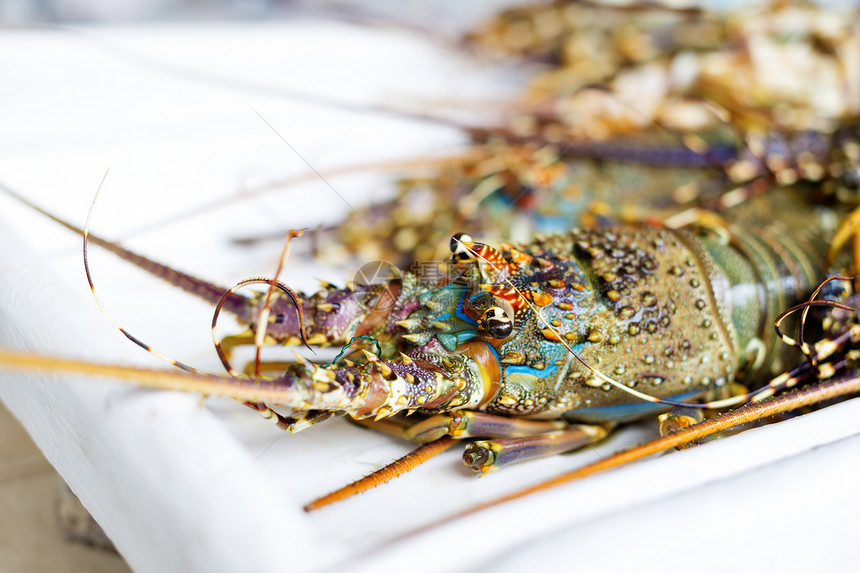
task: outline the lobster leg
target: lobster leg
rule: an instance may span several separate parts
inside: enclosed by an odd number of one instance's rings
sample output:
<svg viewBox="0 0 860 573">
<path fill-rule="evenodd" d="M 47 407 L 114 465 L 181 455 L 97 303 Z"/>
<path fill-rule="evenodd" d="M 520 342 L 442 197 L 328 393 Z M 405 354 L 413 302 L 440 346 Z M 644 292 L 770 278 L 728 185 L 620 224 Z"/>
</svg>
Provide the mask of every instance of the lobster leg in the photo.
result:
<svg viewBox="0 0 860 573">
<path fill-rule="evenodd" d="M 475 422 L 475 428 L 492 424 L 503 432 L 515 432 L 516 424 L 504 424 L 508 421 L 533 423 L 532 435 L 516 438 L 504 438 L 467 444 L 463 458 L 464 462 L 477 472 L 483 475 L 510 463 L 567 452 L 601 440 L 608 435 L 610 428 L 596 425 L 568 425 L 564 422 L 516 421 L 504 417 L 472 412 L 461 412 L 467 420 L 464 425 Z M 421 446 L 373 473 L 314 501 L 305 506 L 305 511 L 313 511 L 376 487 L 409 471 L 455 444 L 457 436 L 443 434 Z M 408 435 L 410 429 L 428 423 L 441 427 L 445 418 L 450 416 L 441 415 L 431 417 L 415 426 L 404 428 L 403 421 L 387 419 L 374 422 L 366 420 L 355 420 L 360 424 L 394 434 Z M 537 430 L 542 424 L 564 423 L 566 430 Z M 450 425 L 458 425 L 453 420 Z"/>
<path fill-rule="evenodd" d="M 295 433 L 300 431 L 336 416 L 342 415 L 341 413 L 334 411 L 306 410 L 300 411 L 294 411 L 291 416 L 285 416 L 273 410 L 263 403 L 242 402 L 247 406 L 256 411 L 266 420 L 271 422 L 284 431 Z"/>
<path fill-rule="evenodd" d="M 404 419 L 388 418 L 372 421 L 368 419 L 353 420 L 357 424 L 424 443 L 421 446 L 373 473 L 308 504 L 304 510 L 312 511 L 343 500 L 378 486 L 409 471 L 455 444 L 458 439 L 480 436 L 493 436 L 499 439 L 469 443 L 463 456 L 464 463 L 483 475 L 510 463 L 571 451 L 600 440 L 607 436 L 611 427 L 595 425 L 570 425 L 560 420 L 525 420 L 471 411 L 460 411 L 432 416 L 416 424 L 409 425 Z"/>
<path fill-rule="evenodd" d="M 484 475 L 512 463 L 569 452 L 604 439 L 608 434 L 611 428 L 607 426 L 584 424 L 570 425 L 567 429 L 543 433 L 538 435 L 515 438 L 503 438 L 491 440 L 480 440 L 467 444 L 463 457 L 464 463 L 473 470 Z"/>
<path fill-rule="evenodd" d="M 778 414 L 821 403 L 841 397 L 856 395 L 860 390 L 860 378 L 847 374 L 784 395 L 769 398 L 763 402 L 750 404 L 654 440 L 622 450 L 614 454 L 546 481 L 491 501 L 479 504 L 455 516 L 460 517 L 566 483 L 617 467 L 690 442 L 739 425 Z"/>
<path fill-rule="evenodd" d="M 429 443 L 446 436 L 456 439 L 483 437 L 493 438 L 467 444 L 463 459 L 464 463 L 475 471 L 485 474 L 511 463 L 568 452 L 601 440 L 607 436 L 613 425 L 608 424 L 569 424 L 562 420 L 532 420 L 508 417 L 472 411 L 457 411 L 432 416 L 420 422 L 402 429 L 402 435 L 411 441 Z"/>
<path fill-rule="evenodd" d="M 438 439 L 446 435 L 458 439 L 477 437 L 490 437 L 495 439 L 478 441 L 467 444 L 463 459 L 465 464 L 483 475 L 511 463 L 568 452 L 601 440 L 607 436 L 611 425 L 570 424 L 562 420 L 535 420 L 521 419 L 470 411 L 459 411 L 432 416 L 406 429 L 403 434 L 407 439 L 424 443 Z"/>
<path fill-rule="evenodd" d="M 665 436 L 681 429 L 689 427 L 698 423 L 705 419 L 704 413 L 700 408 L 680 407 L 675 407 L 672 411 L 658 415 L 659 429 L 660 436 Z"/>
<path fill-rule="evenodd" d="M 487 437 L 508 438 L 530 436 L 566 429 L 569 425 L 561 420 L 530 420 L 513 418 L 472 411 L 459 411 L 435 415 L 409 427 L 404 432 L 404 436 L 411 441 L 426 443 L 447 435 L 458 439 L 476 437 Z"/>
</svg>

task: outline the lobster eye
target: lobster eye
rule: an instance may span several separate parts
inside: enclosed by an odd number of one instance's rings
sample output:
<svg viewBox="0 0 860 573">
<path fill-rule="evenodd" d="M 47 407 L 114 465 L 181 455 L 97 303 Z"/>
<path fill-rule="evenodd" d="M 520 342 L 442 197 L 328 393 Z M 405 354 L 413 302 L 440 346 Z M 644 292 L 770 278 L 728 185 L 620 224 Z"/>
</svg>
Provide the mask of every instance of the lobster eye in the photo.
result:
<svg viewBox="0 0 860 573">
<path fill-rule="evenodd" d="M 504 311 L 502 308 L 496 306 L 490 308 L 485 311 L 479 323 L 479 327 L 486 331 L 492 338 L 503 339 L 511 335 L 513 327 L 513 323 L 509 316 Z"/>
<path fill-rule="evenodd" d="M 452 253 L 452 259 L 461 260 L 465 261 L 474 257 L 471 252 L 464 243 L 469 243 L 473 242 L 472 237 L 465 233 L 457 233 L 451 237 L 450 244 L 450 249 Z"/>
</svg>

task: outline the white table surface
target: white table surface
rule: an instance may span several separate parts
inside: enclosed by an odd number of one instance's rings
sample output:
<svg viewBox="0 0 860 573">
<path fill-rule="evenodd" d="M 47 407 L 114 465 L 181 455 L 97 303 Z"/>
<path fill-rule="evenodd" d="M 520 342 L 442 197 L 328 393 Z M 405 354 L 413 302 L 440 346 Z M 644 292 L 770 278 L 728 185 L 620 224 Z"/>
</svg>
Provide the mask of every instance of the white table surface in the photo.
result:
<svg viewBox="0 0 860 573">
<path fill-rule="evenodd" d="M 648 436 L 654 428 L 639 428 L 583 453 L 524 464 L 478 479 L 466 473 L 455 448 L 389 485 L 342 504 L 308 515 L 299 508 L 310 500 L 375 469 L 411 449 L 407 443 L 335 420 L 297 435 L 284 435 L 239 405 L 180 393 L 145 391 L 106 381 L 36 374 L 2 374 L 0 396 L 101 523 L 135 571 L 384 571 L 392 568 L 470 570 L 489 565 L 503 571 L 543 568 L 664 570 L 668 568 L 722 569 L 858 567 L 860 560 L 852 545 L 858 534 L 860 401 L 854 400 L 784 423 L 638 464 L 464 518 L 441 521 L 460 510 L 558 474 Z M 248 251 L 231 247 L 229 238 L 339 220 L 350 207 L 389 193 L 390 175 L 375 173 L 329 179 L 337 194 L 319 180 L 142 231 L 148 225 L 265 182 L 308 173 L 308 168 L 257 115 L 262 116 L 319 172 L 344 164 L 449 153 L 464 142 L 454 130 L 320 105 L 286 96 L 288 90 L 355 103 L 410 102 L 420 110 L 517 92 L 504 74 L 414 35 L 393 29 L 376 30 L 340 23 L 301 20 L 272 24 L 168 25 L 62 31 L 5 31 L 0 37 L 0 181 L 80 225 L 106 167 L 112 168 L 95 211 L 92 230 L 168 264 L 228 287 L 244 277 L 271 273 L 281 245 L 268 242 Z M 91 301 L 83 274 L 78 238 L 0 195 L 0 344 L 112 363 L 161 365 L 115 332 Z M 210 308 L 93 247 L 90 263 L 105 305 L 121 324 L 162 351 L 187 363 L 219 371 L 209 335 Z M 338 283 L 351 276 L 350 271 L 294 258 L 284 278 L 296 288 L 313 289 L 316 276 Z"/>
</svg>

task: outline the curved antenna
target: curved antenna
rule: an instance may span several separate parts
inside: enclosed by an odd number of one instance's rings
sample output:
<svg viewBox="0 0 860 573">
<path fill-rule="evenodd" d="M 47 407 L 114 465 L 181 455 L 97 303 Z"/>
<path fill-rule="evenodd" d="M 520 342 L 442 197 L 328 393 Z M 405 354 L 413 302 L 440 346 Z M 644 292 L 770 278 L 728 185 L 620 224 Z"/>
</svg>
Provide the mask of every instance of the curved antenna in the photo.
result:
<svg viewBox="0 0 860 573">
<path fill-rule="evenodd" d="M 143 233 L 147 233 L 184 220 L 192 216 L 196 216 L 232 205 L 236 202 L 250 200 L 268 193 L 280 191 L 304 183 L 315 181 L 321 177 L 325 179 L 366 172 L 379 172 L 438 165 L 443 165 L 460 155 L 453 155 L 439 158 L 418 156 L 401 160 L 384 160 L 377 162 L 365 162 L 345 165 L 297 175 L 246 188 L 236 193 L 230 193 L 176 212 L 165 217 L 134 228 L 124 234 L 125 238 L 133 237 Z M 284 233 L 279 231 L 270 235 L 239 237 L 232 240 L 234 244 L 246 246 L 262 241 L 282 237 Z"/>
<path fill-rule="evenodd" d="M 162 360 L 186 372 L 202 375 L 206 375 L 205 373 L 170 357 L 134 336 L 117 322 L 104 306 L 97 292 L 92 278 L 88 260 L 88 250 L 89 226 L 96 202 L 105 182 L 110 170 L 108 168 L 102 178 L 89 208 L 83 232 L 83 259 L 86 278 L 95 301 L 103 315 L 127 338 L 133 343 Z"/>
<path fill-rule="evenodd" d="M 129 250 L 114 242 L 109 241 L 92 233 L 88 233 L 88 243 L 96 244 L 138 268 L 179 288 L 189 294 L 196 296 L 205 301 L 215 304 L 225 289 L 222 287 L 193 276 Z M 50 219 L 70 231 L 84 237 L 84 230 L 39 206 L 4 184 L 0 182 L 0 191 L 31 209 Z M 226 310 L 238 317 L 240 321 L 248 321 L 250 314 L 250 302 L 243 298 L 240 302 L 234 301 L 227 306 Z"/>
<path fill-rule="evenodd" d="M 224 293 L 216 305 L 211 324 L 212 335 L 215 348 L 221 362 L 229 373 L 234 376 L 240 376 L 230 363 L 220 341 L 217 336 L 216 327 L 221 310 L 228 298 L 238 290 L 246 286 L 254 284 L 264 284 L 269 286 L 268 295 L 275 287 L 288 295 L 296 306 L 301 340 L 306 347 L 311 350 L 305 330 L 303 310 L 299 298 L 291 288 L 276 279 L 270 279 L 262 278 L 252 278 L 241 281 Z M 268 312 L 261 312 L 258 324 L 257 336 L 255 338 L 255 344 L 257 351 L 255 367 L 256 376 L 260 376 L 260 347 L 264 340 L 266 330 L 265 326 L 268 322 Z M 269 301 L 267 296 L 266 305 Z M 262 336 L 258 333 L 262 332 Z"/>
<path fill-rule="evenodd" d="M 286 292 L 291 298 L 296 308 L 299 322 L 301 340 L 308 349 L 314 352 L 310 346 L 305 332 L 303 308 L 297 295 L 289 288 L 278 280 L 289 253 L 292 239 L 301 236 L 306 229 L 288 231 L 274 275 L 269 282 L 269 287 L 266 292 L 265 300 L 258 319 L 255 340 L 255 375 L 260 377 L 261 349 L 266 336 L 268 320 L 270 313 L 271 297 L 276 287 Z M 213 318 L 213 330 L 214 328 L 214 316 Z"/>
</svg>

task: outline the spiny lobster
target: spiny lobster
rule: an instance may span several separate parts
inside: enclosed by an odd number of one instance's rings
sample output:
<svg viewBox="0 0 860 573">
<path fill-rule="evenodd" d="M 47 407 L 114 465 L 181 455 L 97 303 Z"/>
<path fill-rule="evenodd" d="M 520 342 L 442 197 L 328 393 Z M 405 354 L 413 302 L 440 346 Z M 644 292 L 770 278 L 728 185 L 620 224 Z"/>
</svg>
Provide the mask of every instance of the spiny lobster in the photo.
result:
<svg viewBox="0 0 860 573">
<path fill-rule="evenodd" d="M 272 317 L 264 328 L 273 343 L 296 343 L 301 339 L 344 348 L 357 338 L 366 337 L 377 345 L 378 355 L 365 350 L 366 361 L 323 366 L 295 365 L 273 383 L 279 390 L 281 403 L 300 410 L 337 411 L 378 420 L 402 412 L 444 413 L 407 427 L 405 435 L 424 442 L 448 434 L 463 438 L 485 436 L 510 439 L 470 444 L 464 460 L 483 473 L 516 459 L 568 450 L 605 437 L 606 431 L 598 426 L 568 426 L 565 421 L 612 423 L 641 417 L 666 406 L 646 401 L 652 396 L 678 402 L 711 395 L 732 380 L 764 380 L 787 368 L 783 348 L 771 327 L 778 314 L 807 295 L 823 272 L 826 247 L 819 224 L 797 212 L 789 189 L 775 189 L 777 209 L 785 218 L 751 233 L 733 225 L 717 229 L 696 226 L 677 230 L 646 226 L 583 230 L 541 237 L 530 244 L 494 248 L 458 234 L 451 239 L 453 274 L 429 284 L 411 272 L 368 289 L 330 287 L 312 295 L 279 293 L 272 301 Z M 511 418 L 485 417 L 475 412 L 552 421 L 531 426 Z M 243 337 L 247 343 L 259 336 L 253 326 L 261 323 L 246 308 L 243 312 L 253 328 Z M 791 220 L 802 221 L 804 232 L 790 236 Z M 531 433 L 545 434 L 545 438 L 514 439 Z M 298 315 L 290 311 L 295 303 L 302 307 Z M 759 200 L 744 209 L 761 209 Z"/>
<path fill-rule="evenodd" d="M 451 238 L 452 257 L 447 267 L 419 267 L 387 280 L 338 288 L 331 284 L 313 294 L 298 293 L 274 279 L 249 279 L 220 294 L 222 289 L 149 260 L 96 236 L 89 239 L 148 271 L 216 305 L 212 331 L 223 308 L 250 326 L 246 332 L 215 342 L 221 361 L 234 378 L 228 386 L 216 379 L 194 381 L 194 369 L 176 364 L 191 373 L 187 383 L 143 377 L 141 384 L 230 396 L 254 406 L 284 429 L 296 431 L 339 414 L 380 420 L 404 413 L 436 414 L 418 423 L 399 422 L 407 438 L 427 442 L 448 434 L 461 438 L 484 436 L 506 439 L 471 443 L 464 458 L 476 471 L 487 472 L 515 460 L 567 451 L 606 437 L 607 425 L 638 418 L 690 400 L 713 398 L 732 381 L 763 381 L 786 369 L 785 348 L 770 327 L 781 311 L 803 300 L 822 275 L 827 246 L 822 222 L 802 211 L 795 190 L 779 188 L 725 213 L 759 229 L 752 233 L 733 223 L 689 226 L 676 230 L 654 225 L 622 226 L 537 237 L 532 244 L 489 246 L 461 233 Z M 343 349 L 334 362 L 320 367 L 301 359 L 275 378 L 249 379 L 234 370 L 228 359 L 229 350 L 263 340 L 268 344 L 333 346 Z M 363 349 L 364 358 L 339 358 L 360 338 L 374 344 L 376 353 Z M 252 283 L 272 284 L 266 296 L 244 297 L 237 291 Z M 766 206 L 782 213 L 778 222 L 757 215 Z M 270 409 L 267 403 L 295 410 L 288 418 Z M 39 209 L 71 230 L 87 233 Z M 148 347 L 121 328 L 136 344 Z"/>
<path fill-rule="evenodd" d="M 555 371 L 559 383 L 569 378 L 559 375 L 581 367 L 565 344 L 589 357 L 588 349 L 613 348 L 613 328 L 617 333 L 614 347 L 649 367 L 644 376 L 634 376 L 628 362 L 599 365 L 598 371 L 656 396 L 676 397 L 697 381 L 699 390 L 746 369 L 756 356 L 777 356 L 779 346 L 768 326 L 777 313 L 805 295 L 821 278 L 822 236 L 814 221 L 803 220 L 788 224 L 794 229 L 809 229 L 813 239 L 783 239 L 733 230 L 711 221 L 701 227 L 664 231 L 648 226 L 608 231 L 583 231 L 520 247 L 492 247 L 460 237 L 454 244 L 453 273 L 437 284 L 405 272 L 399 280 L 358 290 L 357 303 L 346 300 L 357 290 L 328 287 L 315 295 L 295 295 L 307 320 L 306 338 L 309 342 L 341 346 L 357 336 L 368 336 L 381 346 L 369 356 L 324 367 L 292 365 L 271 395 L 266 385 L 244 384 L 249 402 L 271 398 L 307 410 L 330 408 L 374 417 L 401 409 L 435 410 L 480 405 L 506 413 L 520 407 L 536 415 L 549 410 L 551 402 L 538 403 L 550 391 L 537 375 Z M 698 370 L 689 382 L 658 369 L 659 356 L 650 355 L 626 342 L 659 337 L 667 327 L 674 327 L 672 345 L 689 372 L 694 344 L 719 368 L 698 378 Z M 672 270 L 674 266 L 639 267 L 638 248 L 647 259 L 663 262 L 653 251 L 661 239 L 674 256 L 686 253 L 693 266 L 677 265 L 696 297 L 683 297 L 682 309 L 669 291 L 647 291 L 641 288 L 647 271 Z M 735 274 L 722 285 L 757 285 L 771 304 L 750 306 L 752 313 L 722 308 L 717 278 L 728 271 Z M 595 375 L 569 381 L 585 407 L 612 396 L 612 403 L 642 404 Z M 269 335 L 282 328 L 285 342 L 302 341 L 293 298 L 276 290 Z M 517 382 L 519 395 L 493 400 L 485 383 L 493 363 Z M 716 341 L 683 336 L 677 326 L 690 316 L 723 324 Z M 612 421 L 638 415 L 624 408 L 594 412 L 585 410 L 591 421 Z M 232 295 L 223 303 L 256 326 L 255 310 Z M 277 418 L 284 426 L 298 425 L 324 417 L 312 412 L 303 418 Z M 243 384 L 214 379 L 208 381 L 238 397 Z M 396 304 L 407 294 L 415 297 L 410 314 Z M 580 310 L 588 296 L 602 304 L 588 307 L 597 317 Z M 768 339 L 758 350 L 746 343 L 757 337 Z M 619 247 L 604 244 L 612 233 L 622 241 Z M 548 325 L 541 322 L 532 305 L 546 315 Z M 490 460 L 490 454 L 474 453 L 474 460 Z M 757 297 L 743 298 L 732 293 L 732 302 L 749 301 Z M 393 391 L 382 394 L 378 388 L 389 383 Z M 354 312 L 337 319 L 336 309 Z M 438 418 L 431 423 L 430 432 L 439 431 Z M 601 268 L 615 261 L 621 269 Z M 751 281 L 741 280 L 744 274 L 758 275 Z M 584 360 L 594 366 L 598 358 Z M 465 356 L 456 349 L 472 351 Z"/>
</svg>

